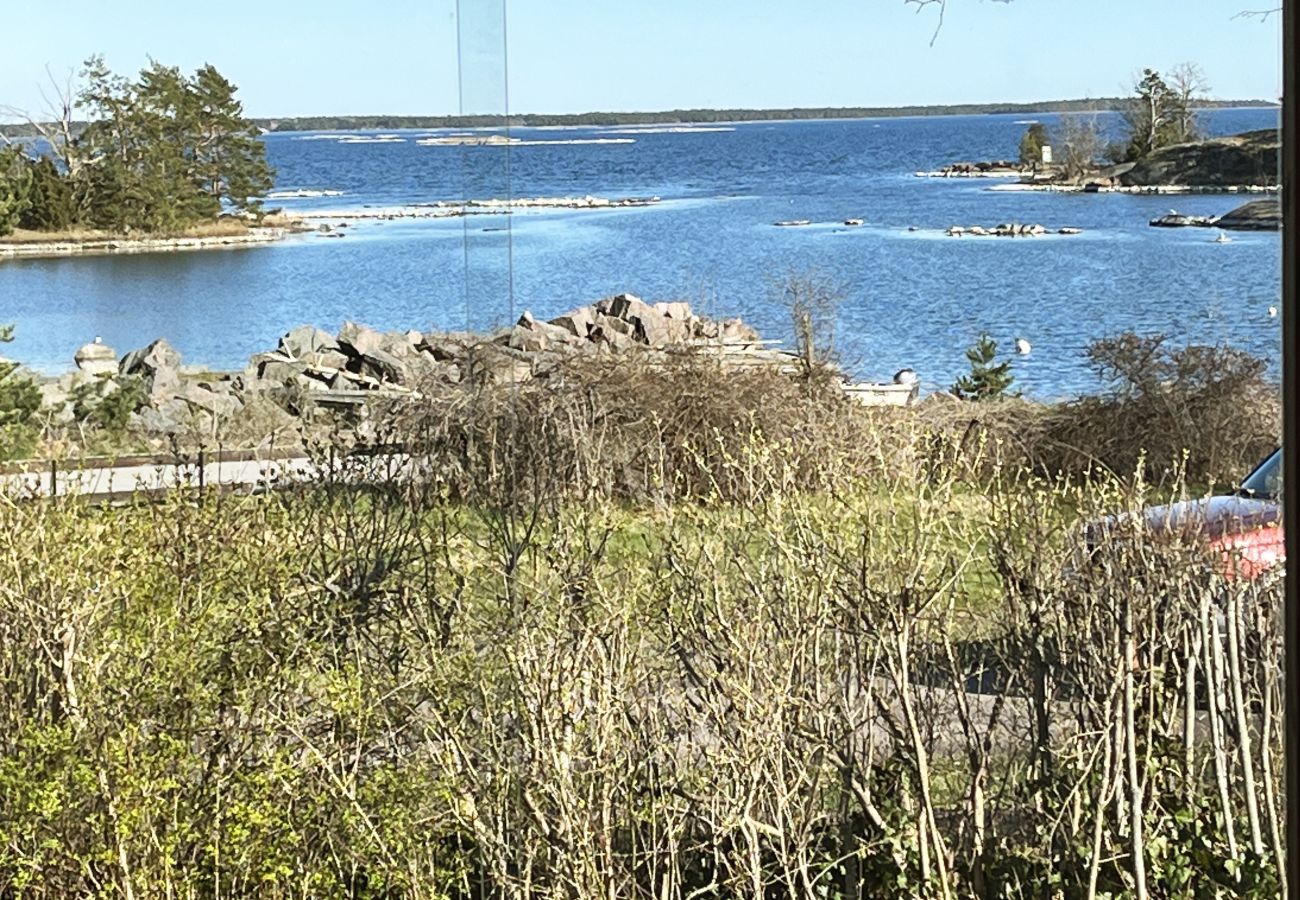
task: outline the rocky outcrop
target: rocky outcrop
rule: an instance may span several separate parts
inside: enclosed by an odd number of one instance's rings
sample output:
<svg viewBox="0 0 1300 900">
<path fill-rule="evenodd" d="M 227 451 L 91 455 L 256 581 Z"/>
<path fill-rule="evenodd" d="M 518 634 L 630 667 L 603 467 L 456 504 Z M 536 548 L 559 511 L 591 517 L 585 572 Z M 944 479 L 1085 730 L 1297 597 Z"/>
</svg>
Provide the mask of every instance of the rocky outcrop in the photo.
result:
<svg viewBox="0 0 1300 900">
<path fill-rule="evenodd" d="M 1216 227 L 1232 230 L 1276 231 L 1281 229 L 1282 217 L 1280 201 L 1276 199 L 1265 199 L 1248 202 L 1220 217 L 1215 222 Z"/>
<path fill-rule="evenodd" d="M 1280 230 L 1282 217 L 1280 201 L 1276 199 L 1264 199 L 1246 203 L 1219 217 L 1209 216 L 1183 215 L 1173 211 L 1163 216 L 1150 220 L 1149 224 L 1153 227 L 1209 227 L 1230 230 L 1275 231 Z"/>
<path fill-rule="evenodd" d="M 1280 136 L 1276 130 L 1263 130 L 1169 146 L 1153 152 L 1143 159 L 1110 173 L 1120 185 L 1132 187 L 1167 185 L 1218 187 L 1272 186 L 1278 184 L 1280 159 Z"/>
</svg>

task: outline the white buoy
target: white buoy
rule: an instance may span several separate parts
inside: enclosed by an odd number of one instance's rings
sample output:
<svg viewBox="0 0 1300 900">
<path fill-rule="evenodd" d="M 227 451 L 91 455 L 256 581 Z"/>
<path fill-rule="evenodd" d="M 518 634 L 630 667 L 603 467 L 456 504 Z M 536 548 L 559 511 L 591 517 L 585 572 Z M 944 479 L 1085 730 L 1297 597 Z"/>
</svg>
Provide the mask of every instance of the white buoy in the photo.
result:
<svg viewBox="0 0 1300 900">
<path fill-rule="evenodd" d="M 1028 340 L 1022 337 L 1016 339 L 1015 346 L 1018 353 L 1023 356 L 1031 354 L 1032 347 Z"/>
<path fill-rule="evenodd" d="M 1268 306 L 1267 313 L 1270 318 L 1275 318 L 1278 314 L 1278 310 L 1276 306 Z"/>
</svg>

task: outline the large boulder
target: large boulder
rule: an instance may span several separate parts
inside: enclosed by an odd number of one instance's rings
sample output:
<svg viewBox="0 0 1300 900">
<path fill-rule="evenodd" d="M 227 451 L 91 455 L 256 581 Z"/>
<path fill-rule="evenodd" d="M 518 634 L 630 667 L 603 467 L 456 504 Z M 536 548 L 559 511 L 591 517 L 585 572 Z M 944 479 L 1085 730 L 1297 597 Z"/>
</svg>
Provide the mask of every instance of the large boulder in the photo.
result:
<svg viewBox="0 0 1300 900">
<path fill-rule="evenodd" d="M 305 374 L 309 365 L 302 361 L 275 354 L 261 354 L 253 358 L 252 363 L 257 380 L 283 385 L 296 382 L 299 376 Z"/>
<path fill-rule="evenodd" d="M 352 371 L 383 383 L 405 385 L 411 382 L 412 374 L 407 362 L 387 350 L 375 349 L 365 353 L 350 367 Z"/>
<path fill-rule="evenodd" d="M 294 329 L 283 336 L 279 342 L 279 350 L 287 356 L 313 364 L 319 364 L 319 357 L 324 354 L 340 354 L 340 346 L 334 336 L 316 327 L 305 325 Z"/>
<path fill-rule="evenodd" d="M 189 404 L 178 398 L 169 398 L 154 406 L 147 406 L 132 414 L 130 421 L 133 427 L 144 432 L 160 435 L 176 435 L 190 432 L 195 424 L 195 415 Z"/>
<path fill-rule="evenodd" d="M 520 384 L 532 378 L 532 363 L 529 354 L 500 344 L 488 342 L 476 345 L 470 349 L 464 361 L 459 364 L 464 381 L 475 384 Z"/>
<path fill-rule="evenodd" d="M 181 355 L 162 338 L 144 348 L 127 353 L 119 362 L 119 372 L 124 375 L 140 377 L 152 405 L 156 406 L 174 395 L 180 385 Z"/>
<path fill-rule="evenodd" d="M 596 310 L 590 306 L 585 306 L 571 311 L 563 315 L 550 320 L 550 324 L 563 329 L 578 339 L 586 340 L 589 336 L 590 329 L 596 322 Z"/>
<path fill-rule="evenodd" d="M 120 368 L 116 352 L 113 348 L 105 344 L 97 337 L 94 341 L 79 348 L 74 356 L 74 362 L 80 371 L 93 376 L 110 376 L 116 374 Z"/>
<path fill-rule="evenodd" d="M 444 333 L 426 333 L 416 346 L 419 352 L 429 355 L 437 362 L 452 362 L 465 358 L 470 349 L 483 341 L 481 337 L 469 332 L 448 332 Z"/>
<path fill-rule="evenodd" d="M 243 405 L 229 390 L 217 390 L 207 384 L 190 383 L 182 387 L 176 398 L 186 404 L 196 413 L 205 413 L 218 419 L 226 419 L 239 413 Z"/>
<path fill-rule="evenodd" d="M 596 303 L 596 311 L 630 322 L 635 318 L 644 318 L 650 316 L 658 315 L 653 307 L 634 295 L 630 294 L 620 294 Z"/>
<path fill-rule="evenodd" d="M 724 320 L 719 327 L 719 338 L 726 341 L 743 342 L 755 342 L 759 340 L 758 332 L 738 318 Z"/>
<path fill-rule="evenodd" d="M 658 302 L 653 305 L 653 309 L 664 317 L 684 321 L 688 321 L 694 317 L 689 302 L 683 301 L 673 301 L 671 302 Z"/>
<path fill-rule="evenodd" d="M 549 349 L 558 348 L 577 344 L 580 338 L 568 328 L 547 322 L 538 322 L 529 311 L 525 311 L 509 334 L 507 345 L 513 349 L 529 352 L 543 352 Z"/>
<path fill-rule="evenodd" d="M 1216 220 L 1215 225 L 1220 228 L 1238 230 L 1256 230 L 1275 231 L 1281 228 L 1281 208 L 1279 199 L 1263 199 L 1249 202 L 1233 210 Z"/>
<path fill-rule="evenodd" d="M 342 326 L 338 336 L 338 345 L 346 353 L 354 357 L 361 357 L 373 351 L 383 350 L 386 341 L 384 335 L 366 326 L 349 321 Z"/>
</svg>

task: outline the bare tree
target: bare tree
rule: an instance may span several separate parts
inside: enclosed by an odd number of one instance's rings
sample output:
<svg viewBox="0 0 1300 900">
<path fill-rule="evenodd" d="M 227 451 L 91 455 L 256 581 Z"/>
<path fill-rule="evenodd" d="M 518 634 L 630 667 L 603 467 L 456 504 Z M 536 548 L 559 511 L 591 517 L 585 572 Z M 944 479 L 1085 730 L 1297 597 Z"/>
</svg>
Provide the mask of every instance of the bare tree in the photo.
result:
<svg viewBox="0 0 1300 900">
<path fill-rule="evenodd" d="M 1071 116 L 1062 116 L 1057 137 L 1059 148 L 1057 158 L 1064 174 L 1069 180 L 1077 180 L 1086 176 L 1096 168 L 1097 160 L 1103 151 L 1103 143 L 1095 117 Z"/>
<path fill-rule="evenodd" d="M 1198 137 L 1200 131 L 1196 106 L 1210 90 L 1208 79 L 1199 65 L 1193 62 L 1185 62 L 1176 66 L 1170 71 L 1168 82 L 1175 98 L 1173 121 L 1176 137 L 1179 142 L 1194 140 Z"/>
<path fill-rule="evenodd" d="M 74 113 L 78 105 L 74 74 L 70 69 L 61 81 L 47 65 L 46 72 L 48 87 L 39 87 L 44 107 L 38 114 L 15 106 L 0 104 L 0 113 L 20 119 L 49 145 L 50 150 L 64 166 L 70 176 L 76 177 L 82 167 L 82 161 L 74 145 L 75 129 Z"/>
</svg>

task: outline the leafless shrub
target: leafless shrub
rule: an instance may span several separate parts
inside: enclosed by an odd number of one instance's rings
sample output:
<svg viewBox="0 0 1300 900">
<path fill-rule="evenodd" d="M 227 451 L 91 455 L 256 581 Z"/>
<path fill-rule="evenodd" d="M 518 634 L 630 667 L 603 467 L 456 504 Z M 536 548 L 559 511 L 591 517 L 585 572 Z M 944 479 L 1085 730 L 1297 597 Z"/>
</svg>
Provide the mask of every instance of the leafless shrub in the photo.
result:
<svg viewBox="0 0 1300 900">
<path fill-rule="evenodd" d="M 1111 392 L 1065 404 L 1049 413 L 1039 460 L 1044 470 L 1078 473 L 1094 465 L 1122 475 L 1142 469 L 1149 478 L 1158 479 L 1177 469 L 1195 484 L 1234 483 L 1277 445 L 1280 422 L 1280 398 L 1276 386 L 1266 381 L 1264 361 L 1231 347 L 1194 345 L 1173 348 L 1163 336 L 1142 337 L 1126 334 L 1094 343 L 1088 355 L 1101 376 L 1111 384 Z"/>
</svg>

